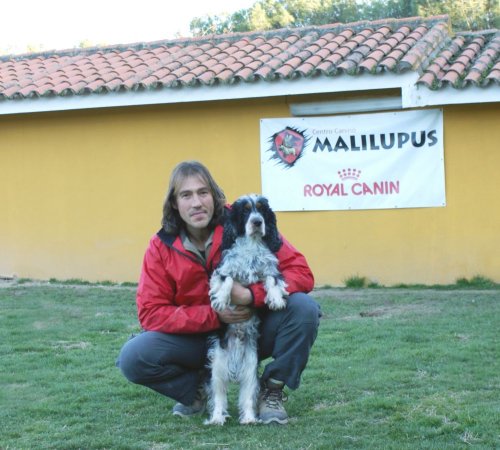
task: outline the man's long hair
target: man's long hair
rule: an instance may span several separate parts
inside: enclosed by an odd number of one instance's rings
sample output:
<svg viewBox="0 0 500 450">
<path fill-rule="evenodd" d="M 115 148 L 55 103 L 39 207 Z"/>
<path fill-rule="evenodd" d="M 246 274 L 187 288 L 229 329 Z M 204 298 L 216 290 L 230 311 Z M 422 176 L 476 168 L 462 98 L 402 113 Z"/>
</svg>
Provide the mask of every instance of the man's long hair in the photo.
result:
<svg viewBox="0 0 500 450">
<path fill-rule="evenodd" d="M 163 210 L 162 227 L 167 233 L 177 235 L 185 225 L 178 211 L 174 206 L 176 203 L 176 196 L 182 182 L 187 178 L 191 176 L 199 176 L 207 185 L 212 195 L 214 203 L 214 213 L 208 227 L 212 229 L 218 224 L 222 223 L 224 215 L 224 208 L 226 203 L 226 199 L 223 191 L 217 184 L 208 170 L 204 165 L 197 161 L 184 161 L 177 165 L 174 169 L 171 176 L 168 191 L 163 206 Z"/>
</svg>

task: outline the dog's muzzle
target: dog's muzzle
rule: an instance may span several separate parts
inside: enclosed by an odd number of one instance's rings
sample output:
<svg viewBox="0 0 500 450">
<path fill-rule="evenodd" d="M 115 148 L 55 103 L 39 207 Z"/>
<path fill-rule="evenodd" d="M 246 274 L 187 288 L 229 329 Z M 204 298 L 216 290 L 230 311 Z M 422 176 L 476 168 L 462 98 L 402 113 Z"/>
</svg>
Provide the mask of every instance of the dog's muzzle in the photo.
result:
<svg viewBox="0 0 500 450">
<path fill-rule="evenodd" d="M 265 225 L 263 217 L 260 214 L 256 213 L 252 213 L 249 218 L 247 224 L 247 234 L 250 236 L 255 234 L 256 233 L 260 234 L 262 236 L 266 235 L 265 234 Z"/>
</svg>

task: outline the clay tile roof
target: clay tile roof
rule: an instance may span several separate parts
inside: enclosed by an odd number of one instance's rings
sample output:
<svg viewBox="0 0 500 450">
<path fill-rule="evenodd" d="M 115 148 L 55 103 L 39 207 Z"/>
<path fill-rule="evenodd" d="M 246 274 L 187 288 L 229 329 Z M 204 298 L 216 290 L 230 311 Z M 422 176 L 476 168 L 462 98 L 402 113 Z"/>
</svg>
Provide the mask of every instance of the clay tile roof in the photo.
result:
<svg viewBox="0 0 500 450">
<path fill-rule="evenodd" d="M 417 83 L 424 85 L 432 89 L 438 89 L 447 85 L 460 89 L 470 85 L 482 87 L 492 84 L 500 84 L 500 75 L 498 71 L 500 51 L 500 32 L 496 30 L 488 30 L 483 32 L 471 33 L 459 33 L 454 39 L 449 41 L 439 52 L 433 60 L 424 70 Z"/>
<path fill-rule="evenodd" d="M 0 100 L 76 95 L 133 90 L 172 88 L 188 89 L 195 86 L 242 83 L 323 76 L 333 77 L 359 75 L 370 77 L 375 73 L 415 71 L 419 76 L 417 83 L 433 90 L 450 85 L 458 89 L 471 85 L 482 87 L 500 83 L 500 32 L 496 30 L 452 35 L 447 15 L 423 19 L 419 17 L 316 26 L 292 29 L 229 34 L 224 35 L 85 49 L 76 49 L 35 54 L 0 57 Z"/>
</svg>

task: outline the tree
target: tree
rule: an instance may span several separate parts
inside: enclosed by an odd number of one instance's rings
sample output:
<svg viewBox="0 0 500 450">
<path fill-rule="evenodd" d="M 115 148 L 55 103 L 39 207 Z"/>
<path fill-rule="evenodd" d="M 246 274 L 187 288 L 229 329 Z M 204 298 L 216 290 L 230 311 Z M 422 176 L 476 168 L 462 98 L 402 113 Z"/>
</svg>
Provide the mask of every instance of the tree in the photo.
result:
<svg viewBox="0 0 500 450">
<path fill-rule="evenodd" d="M 293 24 L 294 20 L 286 8 L 284 0 L 258 0 L 251 8 L 239 10 L 232 14 L 222 14 L 219 16 L 213 16 L 195 17 L 190 23 L 190 31 L 195 36 L 201 36 L 211 34 L 218 34 L 230 32 L 241 32 L 253 30 L 261 30 L 286 27 Z"/>
<path fill-rule="evenodd" d="M 256 30 L 266 30 L 287 27 L 295 27 L 326 24 L 339 22 L 344 23 L 362 20 L 374 20 L 388 18 L 397 18 L 410 17 L 419 15 L 423 17 L 442 14 L 449 14 L 454 30 L 472 30 L 493 28 L 499 26 L 500 7 L 497 0 L 338 0 L 258 0 L 249 8 L 240 10 L 232 14 L 213 16 L 198 17 L 192 20 L 190 27 L 192 34 L 196 36 Z"/>
<path fill-rule="evenodd" d="M 424 16 L 440 14 L 448 14 L 454 28 L 458 30 L 470 30 L 489 29 L 495 27 L 495 19 L 498 27 L 498 20 L 500 13 L 500 7 L 498 1 L 486 0 L 455 0 L 451 1 L 429 0 L 422 0 L 419 5 L 419 13 Z"/>
<path fill-rule="evenodd" d="M 250 12 L 250 25 L 251 29 L 272 29 L 286 27 L 294 23 L 294 17 L 290 14 L 285 6 L 285 2 L 278 0 L 259 0 L 253 7 Z"/>
<path fill-rule="evenodd" d="M 412 17 L 418 15 L 418 0 L 412 0 L 407 1 L 401 0 L 377 0 L 372 2 L 363 2 L 363 6 L 362 10 L 365 16 L 369 20 L 374 20 L 386 18 L 395 18 Z"/>
</svg>

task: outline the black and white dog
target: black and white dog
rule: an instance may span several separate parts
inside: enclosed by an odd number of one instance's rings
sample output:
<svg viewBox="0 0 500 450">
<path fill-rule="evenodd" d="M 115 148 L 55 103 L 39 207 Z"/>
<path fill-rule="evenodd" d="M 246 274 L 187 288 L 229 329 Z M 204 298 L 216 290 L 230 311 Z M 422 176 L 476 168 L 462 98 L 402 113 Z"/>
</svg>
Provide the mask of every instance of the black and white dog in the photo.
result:
<svg viewBox="0 0 500 450">
<path fill-rule="evenodd" d="M 276 218 L 266 198 L 255 194 L 239 197 L 232 206 L 224 225 L 221 262 L 210 279 L 210 296 L 212 308 L 216 311 L 221 311 L 230 306 L 233 281 L 237 281 L 246 286 L 258 282 L 263 282 L 267 294 L 264 301 L 270 309 L 277 310 L 285 307 L 287 294 L 286 285 L 278 269 L 278 261 L 275 254 L 282 244 L 276 225 Z M 209 389 L 209 398 L 210 418 L 205 421 L 206 424 L 223 425 L 229 416 L 227 410 L 227 389 L 230 381 L 240 382 L 239 403 L 239 420 L 241 424 L 257 423 L 256 405 L 259 388 L 257 345 L 259 318 L 254 314 L 247 322 L 227 325 L 223 336 L 214 338 L 209 350 L 208 359 L 212 373 Z"/>
</svg>

